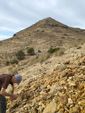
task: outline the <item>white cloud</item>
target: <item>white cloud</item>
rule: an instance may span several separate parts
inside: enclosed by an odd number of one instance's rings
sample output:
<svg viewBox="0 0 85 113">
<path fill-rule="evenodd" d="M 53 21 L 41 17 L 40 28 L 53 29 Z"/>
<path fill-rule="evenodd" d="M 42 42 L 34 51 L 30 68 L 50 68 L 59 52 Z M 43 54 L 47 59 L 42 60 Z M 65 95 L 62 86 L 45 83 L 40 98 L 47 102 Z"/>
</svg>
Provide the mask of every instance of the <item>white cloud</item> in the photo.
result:
<svg viewBox="0 0 85 113">
<path fill-rule="evenodd" d="M 85 18 L 85 0 L 53 0 L 23 0 L 0 0 L 0 30 L 9 31 L 17 32 L 23 28 L 26 28 L 38 21 L 42 19 L 47 17 L 51 17 L 69 26 L 76 27 L 78 27 L 85 28 L 84 22 Z M 3 35 L 2 33 L 1 35 Z"/>
<path fill-rule="evenodd" d="M 11 37 L 12 36 L 8 36 L 0 35 L 0 40 L 4 40 Z"/>
</svg>

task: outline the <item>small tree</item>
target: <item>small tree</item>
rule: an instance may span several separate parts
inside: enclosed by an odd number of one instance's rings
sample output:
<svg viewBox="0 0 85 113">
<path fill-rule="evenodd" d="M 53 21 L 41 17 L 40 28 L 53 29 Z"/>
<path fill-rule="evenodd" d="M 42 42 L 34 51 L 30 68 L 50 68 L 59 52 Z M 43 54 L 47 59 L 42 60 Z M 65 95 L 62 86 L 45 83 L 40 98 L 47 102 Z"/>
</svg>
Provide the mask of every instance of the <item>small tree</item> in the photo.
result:
<svg viewBox="0 0 85 113">
<path fill-rule="evenodd" d="M 16 55 L 16 56 L 19 60 L 23 60 L 25 56 L 24 52 L 22 50 L 18 51 L 18 53 Z"/>
<path fill-rule="evenodd" d="M 28 48 L 27 52 L 29 56 L 30 55 L 34 55 L 35 53 L 33 48 Z"/>
</svg>

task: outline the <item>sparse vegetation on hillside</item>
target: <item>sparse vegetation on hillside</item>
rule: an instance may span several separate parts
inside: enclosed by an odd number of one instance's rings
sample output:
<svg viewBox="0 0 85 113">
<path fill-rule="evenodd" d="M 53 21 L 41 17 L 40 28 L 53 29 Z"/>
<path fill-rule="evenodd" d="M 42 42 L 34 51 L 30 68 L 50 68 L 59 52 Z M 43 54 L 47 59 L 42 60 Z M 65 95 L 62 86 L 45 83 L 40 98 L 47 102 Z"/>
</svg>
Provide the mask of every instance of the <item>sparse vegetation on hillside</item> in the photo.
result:
<svg viewBox="0 0 85 113">
<path fill-rule="evenodd" d="M 41 50 L 38 50 L 38 53 L 41 53 Z"/>
<path fill-rule="evenodd" d="M 32 58 L 29 63 L 31 65 L 35 64 L 39 62 L 41 63 L 48 59 L 48 57 L 49 59 L 51 55 L 48 53 L 46 53 L 41 56 L 37 56 L 36 58 Z"/>
<path fill-rule="evenodd" d="M 35 48 L 28 48 L 27 52 L 29 56 L 30 55 L 34 55 L 35 54 L 34 49 Z"/>
<path fill-rule="evenodd" d="M 11 64 L 18 64 L 18 60 L 14 59 L 15 60 L 7 61 L 6 62 L 6 66 L 10 65 Z"/>
<path fill-rule="evenodd" d="M 6 66 L 7 66 L 11 63 L 9 61 L 6 61 Z"/>
<path fill-rule="evenodd" d="M 51 48 L 47 51 L 52 54 L 53 53 L 61 49 L 59 48 Z"/>
<path fill-rule="evenodd" d="M 11 64 L 18 64 L 18 60 L 15 59 L 11 61 Z"/>
<path fill-rule="evenodd" d="M 16 56 L 19 60 L 23 60 L 25 57 L 25 53 L 21 50 L 17 52 Z"/>
</svg>

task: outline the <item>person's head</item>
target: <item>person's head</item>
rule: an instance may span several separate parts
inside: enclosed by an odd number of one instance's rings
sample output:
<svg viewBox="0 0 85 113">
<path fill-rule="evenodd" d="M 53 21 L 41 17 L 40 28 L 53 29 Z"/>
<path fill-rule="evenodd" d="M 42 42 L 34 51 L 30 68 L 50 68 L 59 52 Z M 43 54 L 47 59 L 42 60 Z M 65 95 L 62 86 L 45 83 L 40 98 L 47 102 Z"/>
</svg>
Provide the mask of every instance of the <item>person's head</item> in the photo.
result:
<svg viewBox="0 0 85 113">
<path fill-rule="evenodd" d="M 21 75 L 16 75 L 12 77 L 12 81 L 13 83 L 17 83 L 19 86 L 20 81 L 21 83 L 22 77 Z"/>
</svg>

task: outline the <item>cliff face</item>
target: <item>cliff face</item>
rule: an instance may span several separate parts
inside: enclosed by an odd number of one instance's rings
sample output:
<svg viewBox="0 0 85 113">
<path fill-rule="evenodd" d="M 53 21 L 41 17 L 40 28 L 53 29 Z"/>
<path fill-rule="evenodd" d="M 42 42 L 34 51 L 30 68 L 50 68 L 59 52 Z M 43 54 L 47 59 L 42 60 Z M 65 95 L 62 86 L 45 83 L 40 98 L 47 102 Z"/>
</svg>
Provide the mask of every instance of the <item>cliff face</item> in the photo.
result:
<svg viewBox="0 0 85 113">
<path fill-rule="evenodd" d="M 28 76 L 26 76 L 30 74 L 30 72 L 27 73 L 26 71 L 28 68 L 25 71 L 26 72 L 24 76 L 23 77 L 23 82 L 25 82 L 21 84 L 25 84 L 23 88 L 19 89 L 17 92 L 19 96 L 18 99 L 12 102 L 11 103 L 8 98 L 8 107 L 7 113 L 85 113 L 85 53 L 84 51 L 85 45 L 80 48 L 82 49 L 71 49 L 67 51 L 66 52 L 64 56 L 63 56 L 59 59 L 58 57 L 54 57 L 41 64 L 39 64 L 43 67 L 45 63 L 48 68 L 50 73 L 45 74 L 28 78 Z M 56 64 L 56 66 L 57 67 L 53 68 L 53 64 L 55 65 Z M 53 71 L 50 72 L 50 71 L 52 67 Z M 21 71 L 23 72 L 25 70 Z M 54 63 L 51 62 L 56 62 Z M 57 61 L 58 60 L 60 61 Z M 36 67 L 37 69 L 37 66 Z"/>
</svg>

